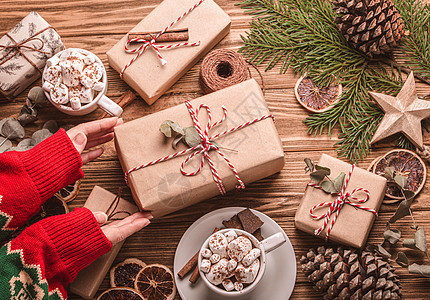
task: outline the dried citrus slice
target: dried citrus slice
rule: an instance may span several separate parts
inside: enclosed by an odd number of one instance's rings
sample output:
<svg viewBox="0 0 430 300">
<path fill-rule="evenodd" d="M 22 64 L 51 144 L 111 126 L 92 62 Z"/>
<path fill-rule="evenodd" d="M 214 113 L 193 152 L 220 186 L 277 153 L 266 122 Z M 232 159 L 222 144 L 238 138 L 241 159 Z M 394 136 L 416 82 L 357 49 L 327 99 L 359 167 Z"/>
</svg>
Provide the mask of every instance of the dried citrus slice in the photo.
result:
<svg viewBox="0 0 430 300">
<path fill-rule="evenodd" d="M 79 192 L 80 188 L 81 181 L 80 179 L 74 183 L 67 186 L 56 193 L 55 196 L 59 199 L 65 201 L 66 203 L 71 201 L 75 199 Z"/>
<path fill-rule="evenodd" d="M 111 287 L 127 287 L 134 288 L 136 276 L 140 271 L 142 269 L 147 265 L 140 260 L 136 258 L 128 258 L 111 269 L 110 274 L 110 281 Z"/>
<path fill-rule="evenodd" d="M 313 80 L 306 76 L 306 74 L 297 81 L 295 88 L 295 94 L 297 99 L 300 104 L 308 110 L 312 112 L 318 113 L 326 111 L 334 106 L 332 105 L 336 103 L 340 100 L 340 96 L 342 92 L 342 88 L 341 84 L 335 84 L 335 82 L 331 83 L 328 87 L 321 87 L 317 86 Z"/>
<path fill-rule="evenodd" d="M 415 153 L 411 151 L 403 149 L 397 149 L 388 152 L 382 156 L 380 158 L 374 165 L 373 172 L 379 175 L 383 174 L 386 167 L 394 167 L 394 175 L 402 175 L 407 177 L 407 189 L 408 189 L 418 194 L 424 186 L 426 178 L 426 169 L 425 164 L 421 158 Z M 388 185 L 386 196 L 392 199 L 400 200 L 403 199 L 401 191 L 395 186 Z"/>
<path fill-rule="evenodd" d="M 97 299 L 98 300 L 145 300 L 137 291 L 131 288 L 125 287 L 118 287 L 116 288 L 111 288 L 103 292 Z"/>
<path fill-rule="evenodd" d="M 29 221 L 29 225 L 33 224 L 45 218 L 52 216 L 69 213 L 69 210 L 67 204 L 62 200 L 59 199 L 55 197 L 52 197 L 46 201 L 41 207 L 41 208 L 37 214 L 32 217 Z"/>
<path fill-rule="evenodd" d="M 140 292 L 143 296 L 145 300 L 171 300 L 175 297 L 176 291 L 173 274 L 170 269 L 163 265 L 157 264 L 153 264 L 147 266 L 141 270 L 137 276 L 135 283 L 135 289 Z"/>
</svg>

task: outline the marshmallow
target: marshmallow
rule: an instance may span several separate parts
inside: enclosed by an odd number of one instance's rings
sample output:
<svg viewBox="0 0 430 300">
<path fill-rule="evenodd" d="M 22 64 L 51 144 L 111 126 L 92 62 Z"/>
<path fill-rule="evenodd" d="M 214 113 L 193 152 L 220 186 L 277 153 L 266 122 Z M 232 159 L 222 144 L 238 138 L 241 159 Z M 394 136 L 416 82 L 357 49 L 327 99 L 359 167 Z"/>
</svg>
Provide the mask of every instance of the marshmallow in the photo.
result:
<svg viewBox="0 0 430 300">
<path fill-rule="evenodd" d="M 201 262 L 200 269 L 202 272 L 207 273 L 210 271 L 211 266 L 211 262 L 207 259 L 203 259 Z"/>
<path fill-rule="evenodd" d="M 228 260 L 224 258 L 217 263 L 211 266 L 210 270 L 206 275 L 206 277 L 211 284 L 218 285 L 222 283 L 222 282 L 226 277 L 228 273 L 227 268 Z"/>
<path fill-rule="evenodd" d="M 230 259 L 232 260 L 229 260 L 227 267 L 228 272 L 233 272 L 236 268 L 238 263 L 234 259 Z"/>
<path fill-rule="evenodd" d="M 229 243 L 236 238 L 237 238 L 237 235 L 235 231 L 233 230 L 231 230 L 227 232 L 226 231 L 225 235 L 227 239 L 228 243 Z"/>
<path fill-rule="evenodd" d="M 242 260 L 242 264 L 245 266 L 249 266 L 259 257 L 261 253 L 260 249 L 256 248 L 254 248 L 247 253 Z"/>
<path fill-rule="evenodd" d="M 61 83 L 57 83 L 50 91 L 50 97 L 53 102 L 57 104 L 65 104 L 69 101 L 68 90 L 67 86 Z"/>
<path fill-rule="evenodd" d="M 239 262 L 242 261 L 243 257 L 252 249 L 252 244 L 248 237 L 243 236 L 239 236 L 239 237 L 235 239 L 231 242 L 228 245 L 228 247 L 227 252 L 230 258 L 234 259 Z"/>
<path fill-rule="evenodd" d="M 51 90 L 54 86 L 53 84 L 47 81 L 45 81 L 42 86 L 42 89 L 46 91 L 46 92 L 50 92 Z"/>
<path fill-rule="evenodd" d="M 52 57 L 47 60 L 46 64 L 47 68 L 58 65 L 59 61 L 60 61 L 59 57 L 55 55 L 55 56 Z"/>
<path fill-rule="evenodd" d="M 102 78 L 103 74 L 103 69 L 101 65 L 97 63 L 92 63 L 94 64 L 88 65 L 83 69 L 83 75 L 87 76 L 88 77 L 95 82 L 99 81 Z"/>
<path fill-rule="evenodd" d="M 93 88 L 96 82 L 91 79 L 88 77 L 84 75 L 82 75 L 80 81 L 81 79 L 81 83 L 84 87 L 89 88 Z"/>
<path fill-rule="evenodd" d="M 207 249 L 203 249 L 201 252 L 202 257 L 206 258 L 210 258 L 212 255 L 212 253 L 209 249 L 205 248 Z"/>
<path fill-rule="evenodd" d="M 73 61 L 66 60 L 68 61 L 60 62 L 59 65 L 61 66 L 63 83 L 67 85 L 69 87 L 73 87 L 79 85 L 81 80 L 82 67 L 81 64 L 80 64 Z"/>
<path fill-rule="evenodd" d="M 214 264 L 218 263 L 219 262 L 221 258 L 220 255 L 216 254 L 213 254 L 210 258 L 211 263 Z"/>
<path fill-rule="evenodd" d="M 69 98 L 77 97 L 80 99 L 81 103 L 85 104 L 89 103 L 93 100 L 94 96 L 94 92 L 90 89 L 86 88 L 85 87 L 81 85 L 77 85 L 77 86 L 69 88 Z"/>
<path fill-rule="evenodd" d="M 75 50 L 67 49 L 65 51 L 64 50 L 60 56 L 60 62 L 69 61 L 75 61 L 80 63 L 78 64 L 82 64 L 82 68 L 84 64 L 85 55 Z"/>
<path fill-rule="evenodd" d="M 97 91 L 101 92 L 105 87 L 105 84 L 102 82 L 96 82 L 93 87 L 94 90 Z"/>
<path fill-rule="evenodd" d="M 79 98 L 78 97 L 74 97 L 70 99 L 70 104 L 72 109 L 75 110 L 79 110 L 81 107 L 81 102 Z"/>
<path fill-rule="evenodd" d="M 238 282 L 235 282 L 234 285 L 234 289 L 237 291 L 242 291 L 243 289 L 243 284 Z"/>
<path fill-rule="evenodd" d="M 228 291 L 232 291 L 234 289 L 234 285 L 232 281 L 230 279 L 226 279 L 222 281 L 222 284 L 225 290 Z"/>
<path fill-rule="evenodd" d="M 60 55 L 59 58 L 60 61 L 65 61 L 67 59 L 70 54 L 71 50 L 69 49 L 64 50 Z"/>
<path fill-rule="evenodd" d="M 90 54 L 86 56 L 85 55 L 84 62 L 87 65 L 93 64 L 96 60 L 94 55 Z"/>
<path fill-rule="evenodd" d="M 47 67 L 43 73 L 43 79 L 53 84 L 60 83 L 62 82 L 62 70 L 60 66 L 56 65 L 57 66 L 52 66 L 48 68 Z"/>
<path fill-rule="evenodd" d="M 257 277 L 260 266 L 260 262 L 258 258 L 256 259 L 255 259 L 251 265 L 247 267 L 240 263 L 237 267 L 235 271 L 235 276 L 238 282 L 245 283 L 252 283 L 255 279 Z"/>
<path fill-rule="evenodd" d="M 209 247 L 211 251 L 215 254 L 219 254 L 222 258 L 226 257 L 228 243 L 226 238 L 223 234 L 219 233 L 216 233 L 210 238 L 209 243 Z"/>
</svg>

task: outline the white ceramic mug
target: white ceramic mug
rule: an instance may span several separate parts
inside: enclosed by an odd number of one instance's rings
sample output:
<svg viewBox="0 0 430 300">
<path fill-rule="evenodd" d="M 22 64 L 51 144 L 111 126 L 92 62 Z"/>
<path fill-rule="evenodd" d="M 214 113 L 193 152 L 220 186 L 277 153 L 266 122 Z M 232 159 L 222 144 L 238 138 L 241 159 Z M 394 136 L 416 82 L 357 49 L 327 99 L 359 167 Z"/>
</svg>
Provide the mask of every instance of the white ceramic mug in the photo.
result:
<svg viewBox="0 0 430 300">
<path fill-rule="evenodd" d="M 225 297 L 233 297 L 242 296 L 249 293 L 254 290 L 262 278 L 265 271 L 266 263 L 266 254 L 277 248 L 283 244 L 286 240 L 285 235 L 281 232 L 274 234 L 260 242 L 252 235 L 245 231 L 237 229 L 232 229 L 229 228 L 218 231 L 207 238 L 203 244 L 199 252 L 198 263 L 199 272 L 201 277 L 204 282 L 208 287 L 210 289 L 216 293 Z M 202 257 L 201 253 L 203 249 L 209 249 L 209 241 L 212 236 L 219 233 L 223 234 L 231 230 L 235 231 L 238 236 L 244 235 L 250 239 L 254 247 L 260 249 L 260 267 L 257 275 L 255 279 L 251 284 L 247 286 L 241 291 L 228 291 L 223 288 L 214 285 L 210 282 L 208 280 L 205 273 L 201 271 L 201 267 Z"/>
<path fill-rule="evenodd" d="M 89 51 L 84 49 L 76 48 L 68 48 L 54 55 L 58 57 L 65 51 L 73 50 L 81 53 L 85 55 L 94 55 L 96 62 L 102 66 L 103 75 L 101 80 L 104 85 L 104 89 L 98 93 L 98 95 L 89 103 L 83 106 L 79 109 L 75 110 L 68 106 L 55 103 L 52 101 L 49 92 L 45 91 L 45 95 L 55 108 L 67 114 L 72 115 L 78 116 L 83 115 L 90 113 L 99 107 L 109 114 L 113 116 L 120 116 L 124 110 L 120 106 L 110 99 L 105 95 L 108 87 L 107 76 L 105 68 L 102 62 L 96 55 Z M 42 84 L 43 86 L 44 80 L 42 75 Z M 46 64 L 44 71 L 48 68 Z"/>
</svg>

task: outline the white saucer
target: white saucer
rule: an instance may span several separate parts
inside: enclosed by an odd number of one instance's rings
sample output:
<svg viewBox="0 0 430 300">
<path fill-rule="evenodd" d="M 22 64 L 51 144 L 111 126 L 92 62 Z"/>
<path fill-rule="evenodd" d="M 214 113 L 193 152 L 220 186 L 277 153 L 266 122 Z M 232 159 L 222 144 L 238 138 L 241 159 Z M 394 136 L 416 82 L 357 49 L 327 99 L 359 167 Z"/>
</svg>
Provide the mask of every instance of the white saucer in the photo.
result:
<svg viewBox="0 0 430 300">
<path fill-rule="evenodd" d="M 277 300 L 284 300 L 289 299 L 294 288 L 296 277 L 296 260 L 293 248 L 287 236 L 281 227 L 273 220 L 264 214 L 258 211 L 252 210 L 264 223 L 261 229 L 263 237 L 267 237 L 278 232 L 283 232 L 286 238 L 286 242 L 278 248 L 267 254 L 267 262 L 265 274 L 255 290 L 245 296 L 232 298 L 238 300 L 260 300 L 264 299 Z M 212 232 L 215 227 L 222 227 L 222 221 L 231 219 L 231 217 L 245 208 L 239 207 L 229 207 L 216 210 L 203 216 L 193 223 L 184 234 L 180 241 L 176 250 L 174 261 L 174 270 L 176 286 L 179 293 L 183 300 L 220 300 L 226 298 L 209 290 L 200 278 L 194 285 L 189 282 L 190 273 L 183 279 L 178 278 L 177 273 L 198 250 L 200 249 L 201 245 Z"/>
</svg>

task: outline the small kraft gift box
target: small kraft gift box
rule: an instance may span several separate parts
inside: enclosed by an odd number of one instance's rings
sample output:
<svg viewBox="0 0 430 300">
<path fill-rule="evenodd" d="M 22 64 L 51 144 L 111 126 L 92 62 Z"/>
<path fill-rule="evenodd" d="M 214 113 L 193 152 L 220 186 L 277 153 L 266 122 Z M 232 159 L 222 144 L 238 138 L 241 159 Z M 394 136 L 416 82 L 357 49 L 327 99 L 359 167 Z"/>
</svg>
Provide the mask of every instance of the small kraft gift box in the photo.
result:
<svg viewBox="0 0 430 300">
<path fill-rule="evenodd" d="M 318 164 L 320 166 L 329 168 L 331 172 L 330 177 L 332 180 L 343 172 L 345 176 L 344 180 L 340 189 L 340 193 L 335 193 L 331 194 L 324 191 L 319 184 L 309 183 L 295 215 L 295 226 L 302 231 L 345 245 L 360 248 L 364 247 L 385 194 L 387 180 L 383 177 L 369 172 L 360 168 L 324 154 L 323 153 Z"/>
<path fill-rule="evenodd" d="M 58 52 L 65 49 L 60 37 L 54 28 L 49 24 L 36 12 L 31 12 L 0 39 L 0 91 L 6 98 L 11 99 L 15 97 L 19 94 L 27 87 L 41 76 L 45 64 L 48 59 Z"/>
<path fill-rule="evenodd" d="M 96 260 L 84 269 L 80 271 L 74 281 L 69 286 L 70 291 L 86 299 L 93 299 L 108 271 L 125 241 L 122 241 L 112 247 L 110 251 L 96 259 Z M 108 221 L 111 220 L 123 218 L 138 211 L 138 208 L 132 203 L 119 197 L 116 195 L 98 186 L 95 185 L 84 206 L 85 207 L 94 212 L 99 211 L 105 212 L 109 217 Z"/>
<path fill-rule="evenodd" d="M 118 156 L 132 192 L 133 197 L 140 209 L 149 210 L 156 217 L 162 216 L 233 189 L 236 187 L 240 189 L 249 183 L 271 175 L 281 170 L 284 164 L 283 148 L 271 114 L 263 97 L 261 89 L 255 80 L 252 79 L 241 83 L 147 116 L 126 123 L 115 128 L 115 144 Z M 173 149 L 172 140 L 165 137 L 158 127 L 166 120 L 174 121 L 184 128 L 191 127 L 198 128 L 200 140 L 192 149 L 181 142 Z"/>
<path fill-rule="evenodd" d="M 110 66 L 119 72 L 124 81 L 134 89 L 147 103 L 151 105 L 223 38 L 229 33 L 231 20 L 228 15 L 212 0 L 165 0 L 130 31 L 130 34 L 125 36 L 107 52 Z M 179 30 L 178 34 L 186 39 L 178 38 L 183 42 L 165 42 L 166 34 L 156 37 L 165 30 L 169 32 Z M 142 33 L 136 35 L 132 33 Z M 149 36 L 155 39 L 147 38 Z"/>
</svg>

